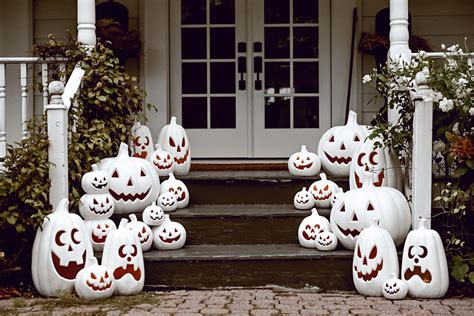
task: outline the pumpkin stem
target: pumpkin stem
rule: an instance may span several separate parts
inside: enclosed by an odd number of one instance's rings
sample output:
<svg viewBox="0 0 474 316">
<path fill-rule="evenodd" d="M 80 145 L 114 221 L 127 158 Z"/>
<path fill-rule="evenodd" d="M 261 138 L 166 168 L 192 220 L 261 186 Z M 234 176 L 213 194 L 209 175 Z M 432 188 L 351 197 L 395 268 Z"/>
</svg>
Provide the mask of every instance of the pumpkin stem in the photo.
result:
<svg viewBox="0 0 474 316">
<path fill-rule="evenodd" d="M 88 267 L 94 265 L 98 265 L 98 261 L 96 257 L 94 256 L 90 257 L 89 257 L 86 262 L 86 267 Z"/>
<path fill-rule="evenodd" d="M 169 173 L 169 179 L 167 180 L 175 180 L 175 177 L 173 173 L 171 173 L 173 172 Z"/>
<path fill-rule="evenodd" d="M 430 229 L 429 224 L 429 220 L 428 218 L 420 217 L 419 222 L 418 229 Z"/>
<path fill-rule="evenodd" d="M 380 222 L 379 218 L 373 217 L 371 219 L 371 226 L 375 227 L 379 227 L 379 222 Z"/>
<path fill-rule="evenodd" d="M 305 192 L 307 191 L 306 187 L 303 187 L 302 191 Z"/>
<path fill-rule="evenodd" d="M 129 217 L 131 221 L 132 222 L 136 222 L 137 221 L 137 217 L 136 214 L 130 214 Z"/>
<path fill-rule="evenodd" d="M 170 120 L 170 125 L 176 125 L 177 124 L 177 120 L 175 116 L 172 116 Z"/>
<path fill-rule="evenodd" d="M 319 214 L 316 208 L 312 208 L 314 209 L 311 209 L 311 214 L 312 212 L 311 216 L 319 216 Z"/>
<path fill-rule="evenodd" d="M 161 146 L 158 142 L 156 145 L 155 143 L 155 149 L 157 150 L 161 150 Z"/>
<path fill-rule="evenodd" d="M 119 149 L 119 151 L 117 157 L 129 156 L 128 149 L 128 145 L 122 142 L 121 143 Z"/>
<path fill-rule="evenodd" d="M 92 170 L 93 171 L 99 171 L 99 169 L 97 164 L 94 164 L 91 166 Z"/>
<path fill-rule="evenodd" d="M 165 214 L 164 217 L 164 222 L 162 223 L 171 221 L 170 218 L 169 214 Z"/>
<path fill-rule="evenodd" d="M 326 181 L 327 179 L 327 177 L 325 173 L 320 173 L 320 175 L 319 175 L 321 180 Z"/>
<path fill-rule="evenodd" d="M 346 125 L 358 125 L 357 120 L 357 113 L 353 111 L 350 111 L 348 117 Z"/>
<path fill-rule="evenodd" d="M 53 213 L 69 213 L 68 206 L 69 202 L 67 198 L 63 198 L 58 204 Z"/>
<path fill-rule="evenodd" d="M 126 226 L 128 222 L 128 219 L 126 218 L 122 218 L 119 225 L 118 229 L 126 229 Z"/>
<path fill-rule="evenodd" d="M 139 129 L 141 125 L 140 121 L 136 121 L 133 127 L 134 132 Z"/>
<path fill-rule="evenodd" d="M 301 152 L 303 153 L 307 153 L 308 152 L 307 147 L 306 145 L 302 145 L 301 148 Z"/>
</svg>

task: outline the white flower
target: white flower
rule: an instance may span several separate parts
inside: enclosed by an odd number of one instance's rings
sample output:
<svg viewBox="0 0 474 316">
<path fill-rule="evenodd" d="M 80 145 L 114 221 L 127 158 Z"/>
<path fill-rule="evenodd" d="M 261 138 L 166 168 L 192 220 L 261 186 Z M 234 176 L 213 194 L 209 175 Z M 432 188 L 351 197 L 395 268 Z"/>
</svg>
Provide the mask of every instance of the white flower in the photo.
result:
<svg viewBox="0 0 474 316">
<path fill-rule="evenodd" d="M 469 111 L 470 116 L 474 116 L 474 107 L 471 107 Z"/>
<path fill-rule="evenodd" d="M 451 59 L 447 59 L 448 64 L 447 67 L 447 68 L 452 70 L 456 70 L 458 67 L 457 61 Z"/>
<path fill-rule="evenodd" d="M 444 112 L 448 112 L 454 108 L 454 104 L 453 100 L 447 99 L 445 96 L 439 103 L 439 108 Z"/>
<path fill-rule="evenodd" d="M 453 133 L 459 135 L 459 123 L 455 123 L 453 126 L 452 131 Z"/>
<path fill-rule="evenodd" d="M 463 86 L 467 85 L 468 82 L 465 78 L 461 77 L 458 81 L 459 85 Z"/>
<path fill-rule="evenodd" d="M 436 102 L 438 102 L 444 98 L 443 94 L 440 92 L 435 92 L 434 95 L 433 101 Z"/>
<path fill-rule="evenodd" d="M 453 45 L 447 48 L 447 50 L 454 53 L 457 52 L 458 46 L 460 45 L 456 44 L 454 45 Z"/>
<path fill-rule="evenodd" d="M 363 84 L 367 83 L 371 81 L 371 76 L 367 74 L 363 76 L 362 81 Z"/>
<path fill-rule="evenodd" d="M 441 152 L 444 151 L 445 147 L 445 146 L 444 142 L 443 142 L 439 140 L 438 140 L 433 143 L 433 151 L 437 152 Z"/>
<path fill-rule="evenodd" d="M 441 47 L 443 50 L 446 49 L 446 45 L 444 44 L 445 43 L 441 44 Z"/>
</svg>

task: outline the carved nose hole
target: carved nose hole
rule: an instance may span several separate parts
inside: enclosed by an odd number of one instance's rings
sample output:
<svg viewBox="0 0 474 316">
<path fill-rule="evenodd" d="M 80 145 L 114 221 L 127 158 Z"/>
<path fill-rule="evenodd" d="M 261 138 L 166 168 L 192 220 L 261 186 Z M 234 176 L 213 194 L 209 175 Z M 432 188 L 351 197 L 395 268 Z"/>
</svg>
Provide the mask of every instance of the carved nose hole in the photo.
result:
<svg viewBox="0 0 474 316">
<path fill-rule="evenodd" d="M 133 183 L 131 177 L 130 177 L 128 181 L 127 186 L 133 186 Z"/>
<path fill-rule="evenodd" d="M 414 260 L 416 264 L 420 261 L 418 260 L 420 259 L 416 258 Z"/>
<path fill-rule="evenodd" d="M 364 265 L 367 265 L 367 259 L 368 258 L 364 257 L 363 262 Z"/>
<path fill-rule="evenodd" d="M 177 151 L 177 152 L 181 152 L 181 149 L 179 145 L 178 144 Z"/>
<path fill-rule="evenodd" d="M 370 170 L 367 164 L 365 166 L 365 171 L 370 171 Z"/>
<path fill-rule="evenodd" d="M 73 251 L 73 247 L 72 249 L 71 245 L 69 245 L 68 250 L 69 252 Z"/>
<path fill-rule="evenodd" d="M 344 144 L 345 143 L 342 143 L 340 149 L 342 150 L 346 150 L 346 148 Z"/>
<path fill-rule="evenodd" d="M 352 220 L 354 221 L 358 221 L 358 218 L 354 212 Z"/>
</svg>

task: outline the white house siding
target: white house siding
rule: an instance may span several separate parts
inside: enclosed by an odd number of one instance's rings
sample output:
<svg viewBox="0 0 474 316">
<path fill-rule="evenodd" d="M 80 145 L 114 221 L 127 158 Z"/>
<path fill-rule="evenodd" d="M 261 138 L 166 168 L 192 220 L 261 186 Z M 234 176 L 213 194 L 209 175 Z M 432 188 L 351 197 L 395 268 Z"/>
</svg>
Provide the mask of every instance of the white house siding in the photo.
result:
<svg viewBox="0 0 474 316">
<path fill-rule="evenodd" d="M 412 34 L 427 39 L 434 50 L 439 50 L 441 44 L 452 45 L 457 43 L 464 44 L 464 37 L 468 38 L 469 46 L 472 50 L 474 47 L 474 0 L 454 0 L 450 1 L 442 0 L 409 0 L 409 8 L 412 18 Z M 362 32 L 375 33 L 375 15 L 379 10 L 388 6 L 389 0 L 361 0 L 362 12 Z M 363 121 L 368 124 L 380 106 L 380 102 L 367 104 L 375 94 L 375 90 L 365 84 L 362 90 L 362 101 Z M 372 56 L 362 55 L 362 75 L 370 72 L 375 66 L 375 61 Z"/>
</svg>

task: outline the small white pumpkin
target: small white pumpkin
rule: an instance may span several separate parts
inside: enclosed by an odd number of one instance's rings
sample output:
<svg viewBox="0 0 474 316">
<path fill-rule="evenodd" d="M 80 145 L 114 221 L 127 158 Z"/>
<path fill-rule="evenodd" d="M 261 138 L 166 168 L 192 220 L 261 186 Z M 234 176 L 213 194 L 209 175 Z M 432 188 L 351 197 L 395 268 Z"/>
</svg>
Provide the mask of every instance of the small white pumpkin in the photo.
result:
<svg viewBox="0 0 474 316">
<path fill-rule="evenodd" d="M 364 229 L 359 236 L 354 252 L 353 261 L 353 282 L 358 292 L 363 295 L 370 296 L 382 296 L 383 285 L 390 278 L 392 274 L 398 275 L 399 271 L 399 266 L 396 249 L 395 245 L 389 233 L 384 229 L 378 226 L 378 219 L 372 218 L 372 222 L 370 227 Z"/>
<path fill-rule="evenodd" d="M 94 251 L 97 252 L 102 251 L 107 237 L 111 231 L 116 229 L 115 223 L 110 219 L 103 220 L 86 220 L 85 225 L 88 232 L 88 237 L 89 235 Z"/>
<path fill-rule="evenodd" d="M 172 116 L 170 120 L 170 123 L 162 128 L 158 137 L 158 142 L 161 146 L 162 149 L 172 154 L 174 158 L 175 166 L 174 174 L 178 175 L 184 175 L 188 174 L 190 169 L 191 163 L 191 153 L 189 141 L 186 133 L 183 127 L 176 123 L 176 117 Z"/>
<path fill-rule="evenodd" d="M 83 221 L 78 214 L 69 213 L 68 206 L 68 201 L 65 197 L 59 203 L 55 210 L 45 218 L 42 225 L 37 231 L 33 246 L 32 255 L 32 266 L 31 264 L 32 277 L 35 287 L 40 294 L 44 296 L 53 297 L 57 296 L 63 291 L 72 291 L 74 288 L 74 283 L 77 273 L 85 267 L 86 260 L 93 256 L 93 250 Z"/>
<path fill-rule="evenodd" d="M 308 191 L 307 191 L 306 187 L 303 187 L 303 189 L 295 194 L 294 199 L 294 204 L 295 208 L 301 210 L 305 210 L 313 208 L 315 205 L 315 203 L 313 195 Z"/>
<path fill-rule="evenodd" d="M 396 274 L 392 274 L 390 279 L 389 279 L 384 283 L 382 291 L 383 292 L 383 296 L 387 299 L 394 300 L 400 300 L 405 298 L 408 292 L 408 287 L 405 281 L 398 278 Z"/>
<path fill-rule="evenodd" d="M 316 249 L 320 251 L 330 251 L 336 249 L 337 245 L 337 239 L 336 235 L 331 232 L 327 231 L 323 231 L 317 235 L 316 242 Z"/>
<path fill-rule="evenodd" d="M 131 214 L 129 215 L 130 221 L 127 225 L 128 228 L 134 232 L 137 236 L 142 248 L 143 253 L 144 252 L 148 251 L 151 247 L 153 243 L 153 233 L 151 229 L 148 225 L 143 222 L 137 220 L 137 216 L 135 214 Z"/>
<path fill-rule="evenodd" d="M 177 201 L 177 208 L 179 209 L 187 207 L 189 200 L 189 192 L 185 184 L 180 180 L 176 179 L 173 173 L 169 173 L 169 178 L 162 183 L 160 193 L 161 194 L 168 192 L 174 193 L 175 197 Z M 160 203 L 160 198 L 157 203 L 162 207 L 164 211 L 167 211 L 167 207 Z"/>
<path fill-rule="evenodd" d="M 82 217 L 86 220 L 95 220 L 106 219 L 112 216 L 113 212 L 114 214 L 115 206 L 114 201 L 112 197 L 109 193 L 99 193 L 95 194 L 86 194 L 82 196 L 79 202 L 79 212 Z"/>
<path fill-rule="evenodd" d="M 344 192 L 342 188 L 338 188 L 336 193 L 333 194 L 331 198 L 331 207 L 333 207 L 336 203 L 337 200 L 343 196 Z"/>
<path fill-rule="evenodd" d="M 172 154 L 166 151 L 162 150 L 160 144 L 156 144 L 155 147 L 156 149 L 149 155 L 148 160 L 153 163 L 157 170 L 160 177 L 164 177 L 169 175 L 169 173 L 174 172 L 175 168 L 174 158 Z"/>
<path fill-rule="evenodd" d="M 418 229 L 411 231 L 408 235 L 405 242 L 402 260 L 402 279 L 407 282 L 409 295 L 413 297 L 420 298 L 442 298 L 446 293 L 449 286 L 449 275 L 446 257 L 442 241 L 439 235 L 435 230 L 429 229 L 427 218 L 420 218 Z"/>
<path fill-rule="evenodd" d="M 143 222 L 148 225 L 151 226 L 158 226 L 162 224 L 164 220 L 164 212 L 162 208 L 155 203 L 157 202 L 153 202 L 152 205 L 148 206 L 143 212 L 142 217 Z M 172 195 L 173 197 L 174 199 L 174 195 Z"/>
<path fill-rule="evenodd" d="M 183 247 L 186 241 L 187 236 L 184 226 L 177 222 L 171 221 L 171 220 L 168 214 L 166 214 L 165 219 L 162 225 L 153 228 L 154 242 L 155 247 L 160 250 L 172 250 L 179 249 Z"/>
<path fill-rule="evenodd" d="M 330 231 L 330 225 L 328 220 L 324 217 L 319 215 L 316 208 L 312 208 L 310 216 L 304 218 L 300 224 L 298 230 L 298 239 L 301 246 L 307 248 L 316 248 L 316 243 L 317 235 L 324 231 Z"/>
<path fill-rule="evenodd" d="M 366 139 L 359 147 L 354 154 L 350 167 L 349 181 L 350 189 L 362 188 L 362 179 L 364 172 L 369 171 L 375 173 L 375 177 L 374 186 L 386 186 L 394 188 L 400 191 L 402 190 L 402 173 L 399 159 L 394 150 L 387 147 L 381 148 L 376 148 L 375 144 L 382 141 L 377 138 L 373 139 Z"/>
<path fill-rule="evenodd" d="M 147 159 L 149 155 L 153 152 L 153 142 L 151 132 L 147 126 L 143 125 L 142 126 L 140 122 L 136 122 L 132 129 L 132 135 L 133 139 L 132 144 L 132 149 L 133 157 Z"/>
<path fill-rule="evenodd" d="M 315 206 L 318 208 L 329 208 L 331 205 L 331 200 L 334 194 L 338 191 L 339 187 L 334 181 L 328 180 L 325 173 L 320 173 L 320 180 L 316 181 L 311 184 L 310 189 L 315 201 Z"/>
<path fill-rule="evenodd" d="M 97 259 L 94 257 L 90 257 L 86 263 L 86 267 L 79 272 L 75 280 L 75 291 L 80 298 L 88 300 L 103 299 L 111 297 L 115 289 L 115 282 L 113 278 L 112 273 L 109 269 L 103 266 L 99 265 Z"/>
<path fill-rule="evenodd" d="M 112 231 L 107 238 L 105 244 L 102 259 L 102 265 L 111 270 L 116 284 L 115 294 L 122 295 L 129 295 L 136 294 L 142 291 L 144 284 L 145 275 L 143 255 L 141 246 L 137 236 L 134 232 L 127 227 L 128 220 L 123 217 L 117 230 Z"/>
<path fill-rule="evenodd" d="M 175 192 L 163 192 L 158 198 L 158 206 L 162 208 L 164 212 L 170 212 L 174 211 L 178 208 L 178 204 Z"/>
<path fill-rule="evenodd" d="M 318 155 L 323 168 L 333 176 L 346 177 L 349 175 L 350 164 L 353 156 L 358 147 L 362 142 L 368 136 L 369 132 L 366 126 L 360 125 L 357 124 L 357 113 L 352 111 L 348 114 L 348 119 L 346 125 L 333 127 L 324 133 L 320 140 L 318 147 Z"/>
<path fill-rule="evenodd" d="M 92 171 L 85 173 L 82 177 L 81 181 L 81 185 L 84 191 L 88 194 L 107 193 L 110 186 L 110 179 L 107 173 L 99 170 L 97 164 L 92 164 Z"/>
<path fill-rule="evenodd" d="M 321 166 L 321 162 L 316 154 L 308 151 L 306 145 L 301 145 L 301 151 L 295 153 L 291 155 L 288 161 L 288 169 L 291 174 L 297 176 L 313 176 L 317 174 L 320 170 Z"/>
</svg>

